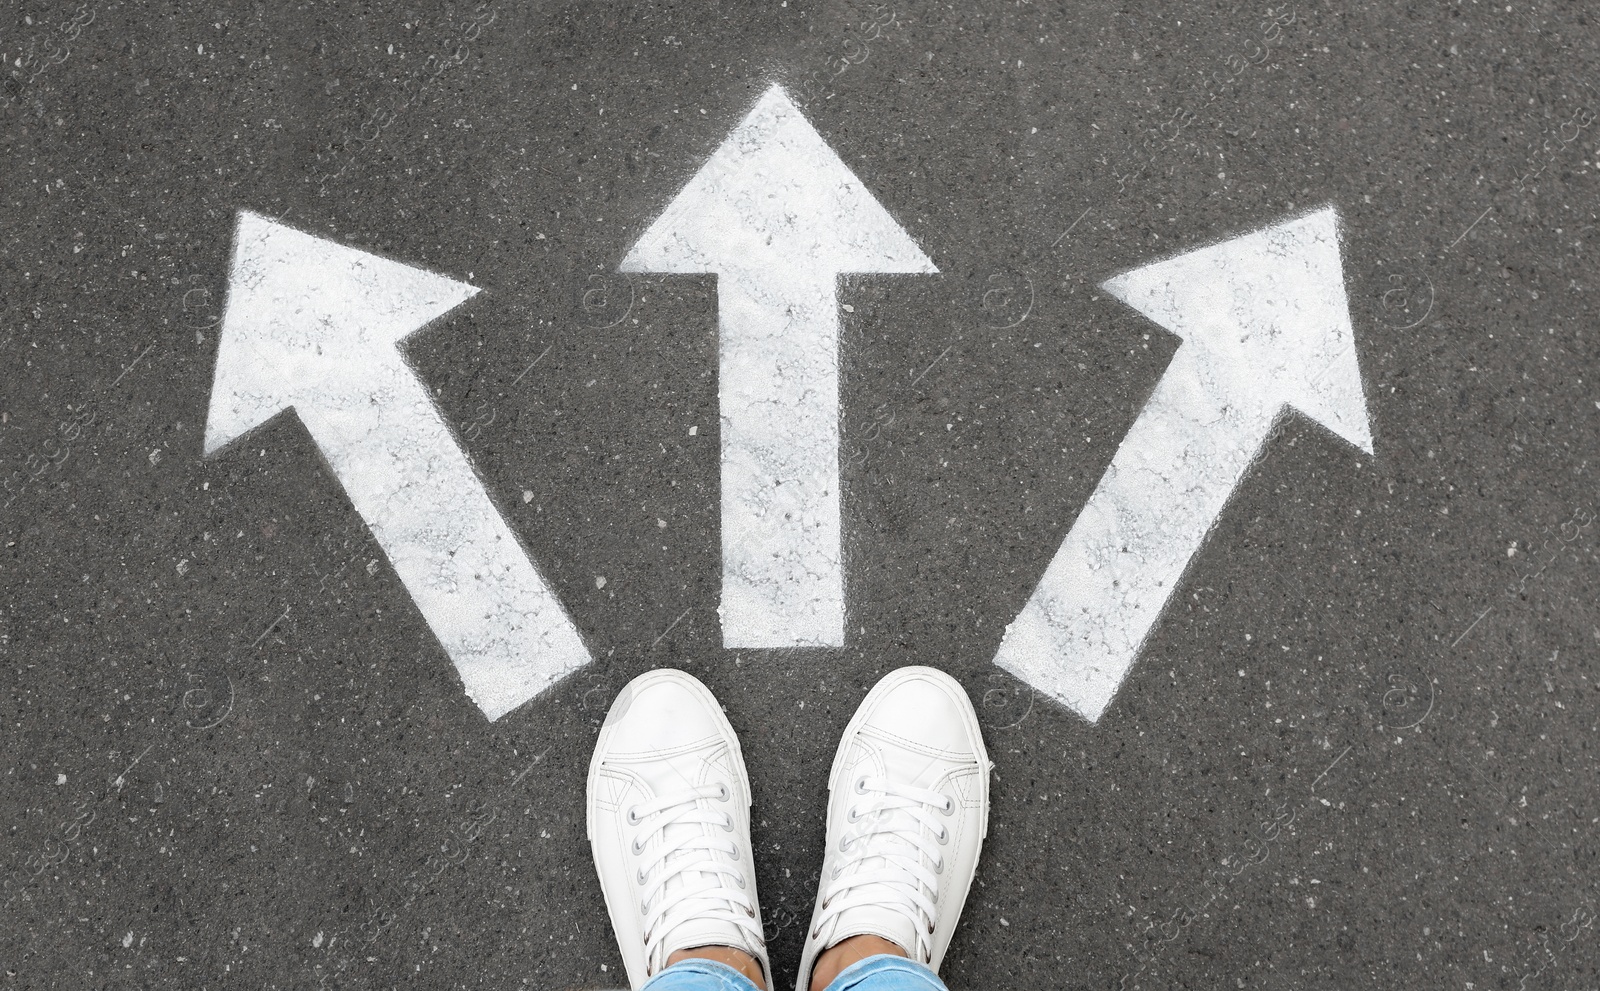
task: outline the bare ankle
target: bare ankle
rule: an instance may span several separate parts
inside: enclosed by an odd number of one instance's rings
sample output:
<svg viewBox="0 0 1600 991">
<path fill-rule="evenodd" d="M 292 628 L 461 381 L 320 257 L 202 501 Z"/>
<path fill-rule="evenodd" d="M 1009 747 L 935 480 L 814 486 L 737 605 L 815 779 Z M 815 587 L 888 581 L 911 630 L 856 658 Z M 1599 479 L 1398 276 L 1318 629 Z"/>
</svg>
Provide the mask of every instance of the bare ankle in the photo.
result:
<svg viewBox="0 0 1600 991">
<path fill-rule="evenodd" d="M 690 959 L 706 959 L 726 965 L 738 971 L 760 988 L 766 989 L 766 980 L 759 962 L 749 954 L 735 948 L 722 946 L 707 946 L 679 950 L 669 955 L 667 962 L 668 966 Z"/>
<path fill-rule="evenodd" d="M 810 991 L 824 991 L 840 973 L 853 964 L 876 955 L 908 956 L 904 949 L 892 942 L 872 935 L 857 935 L 843 940 L 819 954 L 813 968 Z"/>
</svg>

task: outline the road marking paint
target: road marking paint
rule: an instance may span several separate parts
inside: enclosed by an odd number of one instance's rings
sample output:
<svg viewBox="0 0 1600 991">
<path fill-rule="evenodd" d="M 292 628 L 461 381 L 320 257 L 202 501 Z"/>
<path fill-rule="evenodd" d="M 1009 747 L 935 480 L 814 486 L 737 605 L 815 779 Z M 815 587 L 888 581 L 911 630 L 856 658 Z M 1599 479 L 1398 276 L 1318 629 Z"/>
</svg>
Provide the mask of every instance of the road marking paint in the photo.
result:
<svg viewBox="0 0 1600 991">
<path fill-rule="evenodd" d="M 1102 287 L 1184 340 L 1027 603 L 1003 638 L 994 662 L 1095 722 L 1109 704 L 1186 569 L 1288 405 L 1294 407 L 1369 454 L 1372 443 L 1339 253 L 1337 213 L 1331 207 L 1135 270 L 1106 282 Z"/>
<path fill-rule="evenodd" d="M 717 273 L 719 302 L 723 584 L 720 614 L 726 647 L 841 646 L 844 641 L 845 615 L 840 523 L 837 275 L 844 273 L 937 273 L 934 265 L 817 133 L 780 87 L 773 85 L 627 254 L 622 272 Z"/>
<path fill-rule="evenodd" d="M 241 211 L 205 440 L 207 456 L 286 409 L 294 408 L 456 667 L 470 696 L 493 721 L 591 661 L 578 632 L 489 497 L 439 411 L 398 350 L 399 342 L 479 292 L 473 286 L 294 230 L 252 213 Z"/>
</svg>

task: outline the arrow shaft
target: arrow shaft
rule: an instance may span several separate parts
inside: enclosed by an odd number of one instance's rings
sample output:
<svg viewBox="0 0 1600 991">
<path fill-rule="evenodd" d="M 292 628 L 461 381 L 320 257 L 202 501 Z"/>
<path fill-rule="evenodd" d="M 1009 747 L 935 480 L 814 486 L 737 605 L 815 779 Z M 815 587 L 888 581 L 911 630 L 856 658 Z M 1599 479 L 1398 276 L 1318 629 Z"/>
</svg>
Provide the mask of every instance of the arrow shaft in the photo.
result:
<svg viewBox="0 0 1600 991">
<path fill-rule="evenodd" d="M 717 274 L 719 290 L 723 548 L 722 621 L 725 647 L 843 646 L 845 611 L 840 541 L 837 276 L 841 273 L 894 272 L 934 273 L 936 267 L 808 122 L 779 86 L 772 86 L 628 252 L 622 270 Z"/>
<path fill-rule="evenodd" d="M 1182 345 L 1020 614 L 1008 630 L 995 662 L 1095 722 L 1112 698 L 1187 567 L 1270 432 L 1279 405 L 1241 396 L 1240 385 L 1222 364 L 1208 361 L 1200 348 Z"/>
<path fill-rule="evenodd" d="M 839 489 L 839 387 L 837 357 L 839 326 L 835 280 L 831 278 L 796 282 L 719 280 L 722 544 L 723 558 L 722 619 L 725 647 L 837 646 L 843 644 L 844 602 Z"/>
<path fill-rule="evenodd" d="M 486 493 L 483 486 L 426 391 L 398 358 L 365 367 L 358 380 L 327 396 L 311 397 L 295 406 L 358 512 L 367 522 L 417 606 L 457 668 L 468 693 L 492 721 L 520 705 L 590 659 L 575 628 Z"/>
</svg>

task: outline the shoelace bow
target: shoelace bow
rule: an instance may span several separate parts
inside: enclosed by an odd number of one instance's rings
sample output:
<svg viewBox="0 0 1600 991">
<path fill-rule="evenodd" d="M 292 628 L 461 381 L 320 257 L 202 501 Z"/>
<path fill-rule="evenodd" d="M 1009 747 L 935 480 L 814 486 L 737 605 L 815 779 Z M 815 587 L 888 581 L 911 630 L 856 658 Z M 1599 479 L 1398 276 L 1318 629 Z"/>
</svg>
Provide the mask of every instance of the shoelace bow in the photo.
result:
<svg viewBox="0 0 1600 991">
<path fill-rule="evenodd" d="M 747 883 L 742 872 L 737 844 L 706 827 L 731 833 L 735 823 L 731 815 L 704 807 L 701 802 L 707 798 L 727 802 L 731 794 L 726 784 L 710 784 L 663 796 L 628 808 L 628 823 L 645 826 L 632 840 L 632 853 L 642 856 L 651 838 L 660 835 L 655 849 L 640 863 L 636 879 L 643 887 L 639 909 L 644 916 L 644 937 L 650 973 L 658 972 L 666 960 L 657 958 L 668 934 L 685 922 L 713 920 L 732 924 L 744 930 L 758 946 L 763 938 L 754 903 L 746 892 Z M 669 894 L 666 889 L 675 879 L 680 884 Z"/>
<path fill-rule="evenodd" d="M 909 918 L 917 934 L 917 952 L 923 963 L 931 962 L 931 941 L 937 909 L 935 900 L 944 863 L 942 849 L 950 834 L 941 819 L 954 811 L 954 800 L 948 795 L 864 775 L 855 781 L 855 794 L 874 797 L 865 807 L 853 803 L 848 814 L 852 827 L 839 841 L 839 851 L 847 856 L 834 866 L 822 912 L 813 931 L 814 936 L 841 914 L 856 908 L 888 908 Z"/>
</svg>

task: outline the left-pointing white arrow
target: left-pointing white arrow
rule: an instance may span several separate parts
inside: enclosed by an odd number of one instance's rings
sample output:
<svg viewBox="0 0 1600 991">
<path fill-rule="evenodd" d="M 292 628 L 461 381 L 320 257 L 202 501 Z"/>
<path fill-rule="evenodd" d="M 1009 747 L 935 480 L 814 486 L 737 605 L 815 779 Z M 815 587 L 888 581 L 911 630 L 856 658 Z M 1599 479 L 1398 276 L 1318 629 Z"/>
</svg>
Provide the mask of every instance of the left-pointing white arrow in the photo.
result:
<svg viewBox="0 0 1600 991">
<path fill-rule="evenodd" d="M 771 88 L 626 255 L 623 272 L 717 273 L 719 303 L 723 577 L 721 617 L 726 647 L 842 646 L 845 620 L 839 489 L 838 276 L 843 273 L 937 273 L 935 266 L 832 150 L 777 85 Z"/>
<path fill-rule="evenodd" d="M 437 409 L 397 348 L 404 338 L 478 293 L 472 286 L 300 232 L 248 212 L 240 214 L 205 439 L 207 456 L 287 408 L 297 412 L 455 665 L 469 695 L 493 721 L 591 660 L 573 624 L 496 509 Z"/>
</svg>

